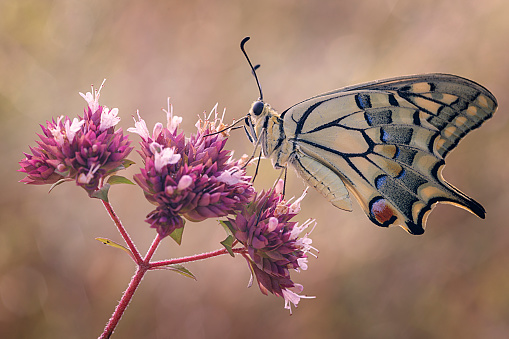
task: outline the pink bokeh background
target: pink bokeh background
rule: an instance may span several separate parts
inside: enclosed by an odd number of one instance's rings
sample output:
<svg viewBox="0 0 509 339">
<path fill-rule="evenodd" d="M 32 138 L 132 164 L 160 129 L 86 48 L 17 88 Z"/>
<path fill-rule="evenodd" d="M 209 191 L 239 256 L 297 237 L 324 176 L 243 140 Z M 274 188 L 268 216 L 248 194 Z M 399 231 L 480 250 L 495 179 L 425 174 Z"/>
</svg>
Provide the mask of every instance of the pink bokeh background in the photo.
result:
<svg viewBox="0 0 509 339">
<path fill-rule="evenodd" d="M 46 188 L 19 184 L 22 174 L 16 172 L 19 162 L 46 120 L 60 115 L 81 116 L 85 102 L 78 94 L 108 78 L 100 102 L 119 109 L 123 131 L 134 125 L 131 117 L 138 109 L 150 127 L 166 118 L 161 109 L 170 95 L 175 114 L 184 117 L 183 129 L 193 132 L 197 115 L 219 103 L 220 111 L 225 107 L 227 123 L 244 116 L 259 93 L 238 45 L 245 35 L 252 36 L 247 48 L 253 62 L 262 64 L 259 73 L 266 101 L 280 111 L 305 98 L 351 84 L 400 75 L 433 72 L 453 73 L 475 80 L 490 89 L 498 99 L 500 108 L 494 118 L 464 140 L 448 158 L 444 178 L 483 204 L 488 213 L 485 221 L 453 206 L 439 205 L 430 216 L 424 236 L 409 236 L 401 228 L 382 229 L 372 225 L 355 202 L 353 213 L 337 210 L 312 190 L 302 204 L 301 221 L 314 216 L 319 224 L 311 236 L 320 252 L 318 259 L 310 259 L 309 270 L 294 275 L 295 281 L 304 284 L 304 293 L 318 298 L 303 301 L 290 317 L 280 298 L 263 296 L 256 287 L 246 289 L 250 273 L 243 259 L 226 256 L 187 265 L 199 280 L 194 281 L 168 271 L 148 273 L 112 338 L 506 338 L 509 333 L 509 232 L 507 212 L 509 201 L 508 119 L 509 61 L 509 2 L 503 0 L 399 1 L 157 1 L 0 1 L 0 147 L 2 155 L 0 209 L 0 338 L 97 338 L 135 270 L 126 253 L 100 244 L 95 236 L 121 241 L 102 205 L 71 184 L 58 186 L 49 196 Z M 142 252 L 146 251 L 155 233 L 143 220 L 152 207 L 136 186 L 113 187 L 110 200 Z M 181 247 L 167 239 L 156 252 L 157 260 L 218 249 L 225 233 L 215 221 L 187 224 Z M 253 151 L 243 131 L 234 132 L 227 145 L 238 156 Z M 269 188 L 280 174 L 264 159 L 255 187 Z M 300 196 L 305 185 L 289 171 L 287 195 Z M 141 162 L 135 152 L 129 158 Z M 123 174 L 133 176 L 135 167 Z"/>
</svg>

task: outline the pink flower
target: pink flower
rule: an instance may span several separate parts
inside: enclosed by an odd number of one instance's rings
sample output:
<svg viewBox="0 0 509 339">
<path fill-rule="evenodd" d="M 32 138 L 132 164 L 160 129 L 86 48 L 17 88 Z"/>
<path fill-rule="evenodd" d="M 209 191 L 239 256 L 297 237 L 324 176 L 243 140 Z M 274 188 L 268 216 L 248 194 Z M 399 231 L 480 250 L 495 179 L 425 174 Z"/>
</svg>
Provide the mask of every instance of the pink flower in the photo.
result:
<svg viewBox="0 0 509 339">
<path fill-rule="evenodd" d="M 135 127 L 127 130 L 140 135 L 142 149 L 140 153 L 146 166 L 133 178 L 144 191 L 146 198 L 157 206 L 155 210 L 149 213 L 146 220 L 162 236 L 171 235 L 176 229 L 184 227 L 184 218 L 191 221 L 201 221 L 208 218 L 219 218 L 238 211 L 252 199 L 254 191 L 250 183 L 250 179 L 239 165 L 239 161 L 232 159 L 230 151 L 223 149 L 228 138 L 222 133 L 207 135 L 218 130 L 219 126 L 224 126 L 215 114 L 214 120 L 210 120 L 210 115 L 203 120 L 200 119 L 197 125 L 198 131 L 186 139 L 184 133 L 179 133 L 178 128 L 182 118 L 173 116 L 173 110 L 170 105 L 167 111 L 167 126 L 157 123 L 151 136 L 143 119 L 138 115 L 139 122 L 135 120 Z"/>
<path fill-rule="evenodd" d="M 100 106 L 98 101 L 102 84 L 100 89 L 93 93 L 79 94 L 86 100 L 88 105 L 85 109 L 83 118 L 79 117 L 72 120 L 66 116 L 59 116 L 57 120 L 47 121 L 46 127 L 41 125 L 43 133 L 39 135 L 38 147 L 30 148 L 32 154 L 25 154 L 26 158 L 20 161 L 21 169 L 18 171 L 26 173 L 26 177 L 20 181 L 27 184 L 53 184 L 61 180 L 73 180 L 90 194 L 99 188 L 106 177 L 123 168 L 123 164 L 132 149 L 128 137 L 123 135 L 122 129 L 113 129 L 120 119 L 117 115 L 119 110 L 115 108 L 111 110 L 104 106 Z"/>
<path fill-rule="evenodd" d="M 257 195 L 253 202 L 245 206 L 235 218 L 228 218 L 228 225 L 236 239 L 244 245 L 247 249 L 246 259 L 253 275 L 257 280 L 259 288 L 263 294 L 271 293 L 284 298 L 285 302 L 285 307 L 291 311 L 290 305 L 294 303 L 296 307 L 301 298 L 313 298 L 297 294 L 302 291 L 302 285 L 296 284 L 291 280 L 290 273 L 292 269 L 298 272 L 307 269 L 308 253 L 314 255 L 311 251 L 318 251 L 311 245 L 312 241 L 308 236 L 311 231 L 299 237 L 309 227 L 316 224 L 313 220 L 309 220 L 300 225 L 296 222 L 290 221 L 300 209 L 300 202 L 305 197 L 306 192 L 293 204 L 284 200 L 280 192 L 282 186 L 278 185 L 278 191 L 263 192 Z"/>
</svg>

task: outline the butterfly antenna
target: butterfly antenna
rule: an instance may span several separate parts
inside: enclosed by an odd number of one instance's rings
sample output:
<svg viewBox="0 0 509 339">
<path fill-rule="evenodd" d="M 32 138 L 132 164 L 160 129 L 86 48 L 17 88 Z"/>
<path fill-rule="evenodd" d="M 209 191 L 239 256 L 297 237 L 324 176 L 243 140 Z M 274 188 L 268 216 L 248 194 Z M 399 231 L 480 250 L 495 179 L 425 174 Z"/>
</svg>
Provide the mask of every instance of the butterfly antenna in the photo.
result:
<svg viewBox="0 0 509 339">
<path fill-rule="evenodd" d="M 241 41 L 240 46 L 240 47 L 248 62 L 251 68 L 253 74 L 257 83 L 260 95 L 258 100 L 262 101 L 263 100 L 263 96 L 261 86 L 258 78 L 256 72 L 256 70 L 260 65 L 253 66 L 245 50 L 245 44 L 250 38 L 251 37 L 246 37 Z"/>
</svg>

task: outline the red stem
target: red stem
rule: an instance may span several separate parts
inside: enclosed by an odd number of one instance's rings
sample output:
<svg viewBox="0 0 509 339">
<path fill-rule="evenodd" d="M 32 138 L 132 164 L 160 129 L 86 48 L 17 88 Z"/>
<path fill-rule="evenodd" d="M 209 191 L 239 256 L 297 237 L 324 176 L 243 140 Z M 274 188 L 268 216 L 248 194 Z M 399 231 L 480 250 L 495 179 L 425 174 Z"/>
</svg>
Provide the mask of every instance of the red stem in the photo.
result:
<svg viewBox="0 0 509 339">
<path fill-rule="evenodd" d="M 102 201 L 111 218 L 133 254 L 133 258 L 138 266 L 135 274 L 132 278 L 119 303 L 105 327 L 104 331 L 99 338 L 104 339 L 110 338 L 124 313 L 141 281 L 146 272 L 151 269 L 156 269 L 163 266 L 180 263 L 201 260 L 229 253 L 225 248 L 214 251 L 191 256 L 155 262 L 150 261 L 162 239 L 159 235 L 155 237 L 146 255 L 143 259 L 112 207 L 108 202 Z M 246 248 L 234 248 L 232 252 L 245 254 Z"/>
<path fill-rule="evenodd" d="M 111 218 L 117 227 L 118 230 L 122 236 L 124 240 L 128 246 L 134 257 L 135 262 L 139 265 L 143 261 L 139 252 L 136 248 L 129 235 L 122 224 L 120 220 L 114 211 L 110 203 L 103 200 L 101 200 Z"/>
<path fill-rule="evenodd" d="M 143 260 L 144 266 L 148 268 L 150 267 L 149 262 L 150 264 L 150 260 L 155 252 L 162 239 L 158 233 L 154 240 L 145 257 Z"/>
<path fill-rule="evenodd" d="M 132 278 L 128 286 L 115 310 L 107 324 L 102 334 L 99 338 L 104 339 L 110 338 L 119 321 L 128 305 L 134 294 L 144 275 L 147 271 L 147 267 L 139 266 L 135 274 Z"/>
<path fill-rule="evenodd" d="M 136 272 L 128 286 L 115 310 L 107 324 L 102 334 L 99 338 L 102 339 L 110 338 L 134 294 L 143 277 L 150 267 L 149 262 L 156 250 L 162 239 L 158 234 L 153 241 L 151 246 L 148 251 L 145 257 L 139 264 Z"/>
<path fill-rule="evenodd" d="M 174 264 L 189 262 L 201 260 L 221 255 L 228 254 L 227 250 L 223 248 L 215 251 L 184 257 L 167 260 L 153 262 L 149 264 L 149 269 L 154 269 L 163 266 Z M 244 248 L 236 248 L 231 250 L 235 253 L 242 253 L 247 250 Z"/>
</svg>

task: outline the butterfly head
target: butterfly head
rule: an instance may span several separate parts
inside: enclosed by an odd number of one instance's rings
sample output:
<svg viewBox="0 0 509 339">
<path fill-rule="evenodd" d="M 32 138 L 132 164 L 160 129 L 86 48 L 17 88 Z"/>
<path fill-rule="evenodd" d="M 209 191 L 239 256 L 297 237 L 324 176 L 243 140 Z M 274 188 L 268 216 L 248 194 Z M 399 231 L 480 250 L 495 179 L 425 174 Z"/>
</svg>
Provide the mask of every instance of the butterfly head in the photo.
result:
<svg viewBox="0 0 509 339">
<path fill-rule="evenodd" d="M 257 128 L 267 128 L 268 121 L 273 118 L 279 117 L 279 114 L 267 103 L 266 103 L 261 100 L 257 100 L 252 103 L 249 111 L 246 117 L 250 120 L 251 124 Z"/>
<path fill-rule="evenodd" d="M 251 115 L 255 117 L 261 116 L 265 107 L 265 105 L 262 100 L 257 100 L 251 105 L 250 114 Z"/>
<path fill-rule="evenodd" d="M 249 128 L 255 142 L 261 134 L 263 129 L 267 127 L 266 124 L 266 118 L 270 113 L 270 106 L 261 100 L 255 100 L 252 104 L 247 115 L 245 120 L 246 124 Z"/>
</svg>

